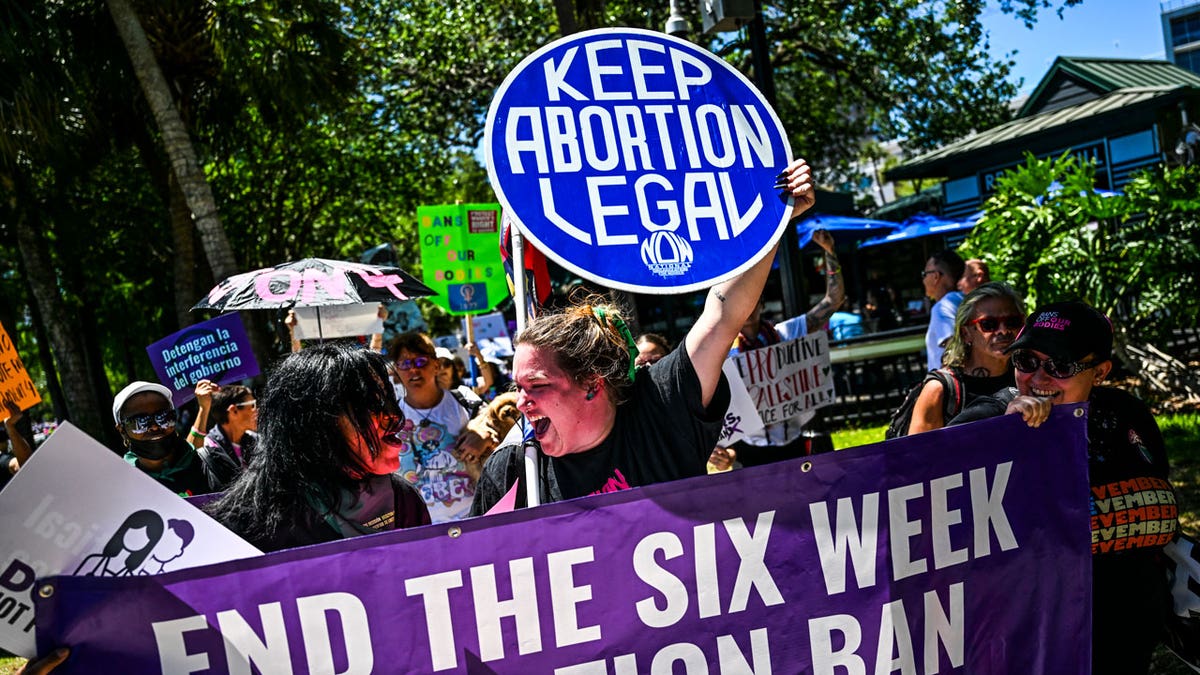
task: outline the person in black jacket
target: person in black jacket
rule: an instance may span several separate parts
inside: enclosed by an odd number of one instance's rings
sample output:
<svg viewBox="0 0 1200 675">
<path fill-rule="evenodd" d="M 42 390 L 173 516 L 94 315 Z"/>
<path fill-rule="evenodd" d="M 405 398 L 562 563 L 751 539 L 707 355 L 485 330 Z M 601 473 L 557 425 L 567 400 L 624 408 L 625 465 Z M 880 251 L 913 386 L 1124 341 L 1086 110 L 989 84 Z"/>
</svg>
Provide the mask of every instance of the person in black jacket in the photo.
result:
<svg viewBox="0 0 1200 675">
<path fill-rule="evenodd" d="M 401 433 L 408 423 L 398 406 L 389 380 L 386 359 L 377 352 L 336 344 L 322 344 L 291 354 L 270 376 L 259 400 L 259 440 L 247 470 L 207 509 L 213 517 L 263 551 L 272 551 L 430 523 L 429 514 L 417 490 L 393 473 L 400 467 Z"/>
<path fill-rule="evenodd" d="M 211 396 L 211 417 L 213 425 L 204 436 L 201 445 L 197 450 L 207 475 L 216 490 L 224 490 L 237 478 L 249 463 L 254 451 L 257 438 L 257 402 L 250 388 L 240 385 L 227 385 L 218 388 Z"/>
<path fill-rule="evenodd" d="M 1009 348 L 1018 386 L 974 400 L 950 424 L 957 424 L 1002 414 L 1021 414 L 1029 426 L 1038 427 L 1048 416 L 1053 405 L 1088 402 L 1088 446 L 1093 566 L 1092 673 L 1131 675 L 1148 673 L 1152 651 L 1162 636 L 1163 623 L 1170 601 L 1163 548 L 1178 534 L 1178 509 L 1168 476 L 1169 466 L 1162 436 L 1151 412 L 1142 401 L 1118 389 L 1099 386 L 1112 370 L 1113 326 L 1103 314 L 1080 302 L 1047 304 L 1029 315 L 1022 332 Z"/>
</svg>

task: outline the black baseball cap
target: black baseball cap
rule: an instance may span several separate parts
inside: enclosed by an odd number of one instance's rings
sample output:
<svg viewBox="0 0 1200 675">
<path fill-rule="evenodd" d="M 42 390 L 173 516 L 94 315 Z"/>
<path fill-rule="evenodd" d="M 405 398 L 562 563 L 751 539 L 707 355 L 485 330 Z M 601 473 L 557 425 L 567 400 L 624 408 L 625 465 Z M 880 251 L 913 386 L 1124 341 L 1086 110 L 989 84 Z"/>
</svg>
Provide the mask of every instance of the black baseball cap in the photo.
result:
<svg viewBox="0 0 1200 675">
<path fill-rule="evenodd" d="M 1096 362 L 1105 361 L 1111 358 L 1113 335 L 1112 325 L 1107 317 L 1095 309 L 1081 302 L 1060 302 L 1045 305 L 1030 313 L 1020 334 L 1005 351 L 1009 353 L 1019 349 L 1032 349 L 1043 353 L 1056 360 L 1069 361 L 1079 361 L 1092 353 Z"/>
</svg>

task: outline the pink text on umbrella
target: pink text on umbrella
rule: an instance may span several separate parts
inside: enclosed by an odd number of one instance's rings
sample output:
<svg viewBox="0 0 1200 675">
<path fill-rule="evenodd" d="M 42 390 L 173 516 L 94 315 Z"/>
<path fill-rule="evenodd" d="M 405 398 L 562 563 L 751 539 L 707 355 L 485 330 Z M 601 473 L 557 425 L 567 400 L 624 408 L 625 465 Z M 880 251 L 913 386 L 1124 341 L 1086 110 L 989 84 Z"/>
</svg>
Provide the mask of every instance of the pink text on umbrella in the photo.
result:
<svg viewBox="0 0 1200 675">
<path fill-rule="evenodd" d="M 258 277 L 255 282 L 255 289 L 261 299 L 282 302 L 293 300 L 298 294 L 302 303 L 309 303 L 315 300 L 319 289 L 324 289 L 326 299 L 335 300 L 345 297 L 345 278 L 338 274 L 327 275 L 316 269 L 305 269 L 302 274 L 293 270 L 279 270 Z M 278 293 L 272 283 L 282 278 L 288 284 L 286 289 Z"/>
<path fill-rule="evenodd" d="M 396 284 L 403 283 L 403 279 L 398 275 L 394 274 L 379 274 L 366 271 L 359 271 L 357 272 L 367 285 L 373 288 L 386 288 L 392 292 L 394 296 L 401 300 L 406 300 L 410 297 L 398 289 Z"/>
</svg>

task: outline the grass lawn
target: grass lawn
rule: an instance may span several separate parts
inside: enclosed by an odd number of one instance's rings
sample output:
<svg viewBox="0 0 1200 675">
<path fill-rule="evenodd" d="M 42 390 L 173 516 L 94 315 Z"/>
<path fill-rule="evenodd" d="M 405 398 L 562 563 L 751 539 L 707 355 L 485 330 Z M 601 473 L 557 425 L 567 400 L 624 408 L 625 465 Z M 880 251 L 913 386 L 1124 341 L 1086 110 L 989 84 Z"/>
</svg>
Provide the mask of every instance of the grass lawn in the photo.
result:
<svg viewBox="0 0 1200 675">
<path fill-rule="evenodd" d="M 1172 466 L 1172 479 L 1179 499 L 1181 528 L 1194 535 L 1200 532 L 1200 412 L 1158 416 L 1158 422 L 1162 431 Z M 868 444 L 884 440 L 885 425 L 874 427 L 844 430 L 833 433 L 834 448 L 845 448 Z M 1189 675 L 1193 672 L 1164 650 L 1159 649 L 1150 672 L 1156 675 Z M 0 657 L 0 675 L 11 675 L 24 663 L 24 659 Z"/>
</svg>

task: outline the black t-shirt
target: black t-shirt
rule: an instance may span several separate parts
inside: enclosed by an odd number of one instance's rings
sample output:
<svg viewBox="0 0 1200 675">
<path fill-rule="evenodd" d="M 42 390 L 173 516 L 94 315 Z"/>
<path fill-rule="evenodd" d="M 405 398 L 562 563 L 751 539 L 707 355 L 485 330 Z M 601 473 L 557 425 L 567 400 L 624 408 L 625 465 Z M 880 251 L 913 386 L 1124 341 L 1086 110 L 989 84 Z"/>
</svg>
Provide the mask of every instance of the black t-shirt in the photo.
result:
<svg viewBox="0 0 1200 675">
<path fill-rule="evenodd" d="M 1150 655 L 1161 636 L 1162 621 L 1170 601 L 1163 547 L 1170 542 L 1178 530 L 1178 509 L 1168 475 L 1169 468 L 1163 439 L 1152 414 L 1140 400 L 1121 390 L 1097 386 L 1089 398 L 1088 440 L 1093 566 L 1093 673 L 1134 674 L 1148 672 Z M 1012 387 L 992 396 L 979 397 L 950 423 L 957 424 L 1002 415 L 1018 391 Z"/>
<path fill-rule="evenodd" d="M 648 368 L 639 368 L 627 401 L 618 406 L 614 428 L 596 448 L 560 457 L 548 457 L 538 452 L 539 484 L 543 503 L 620 490 L 704 474 L 707 460 L 717 441 L 730 397 L 729 386 L 723 375 L 708 408 L 702 407 L 700 381 L 684 348 L 679 348 Z M 487 461 L 477 485 L 471 515 L 482 515 L 504 496 L 518 478 L 524 475 L 522 443 L 510 443 L 499 448 Z M 517 494 L 517 507 L 524 507 L 526 503 L 523 487 Z"/>
<path fill-rule="evenodd" d="M 962 383 L 965 394 L 964 399 L 964 407 L 980 396 L 987 396 L 1014 385 L 1014 373 L 1010 370 L 998 376 L 974 376 L 959 372 L 958 376 Z"/>
</svg>

